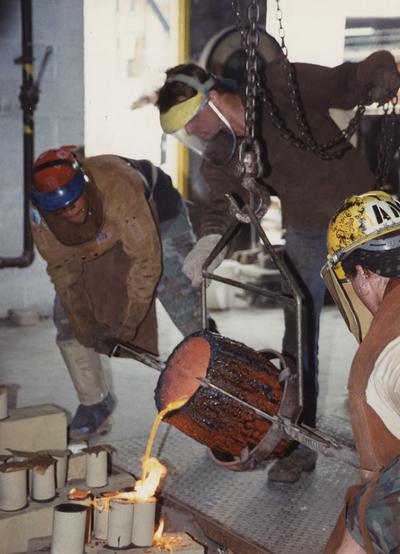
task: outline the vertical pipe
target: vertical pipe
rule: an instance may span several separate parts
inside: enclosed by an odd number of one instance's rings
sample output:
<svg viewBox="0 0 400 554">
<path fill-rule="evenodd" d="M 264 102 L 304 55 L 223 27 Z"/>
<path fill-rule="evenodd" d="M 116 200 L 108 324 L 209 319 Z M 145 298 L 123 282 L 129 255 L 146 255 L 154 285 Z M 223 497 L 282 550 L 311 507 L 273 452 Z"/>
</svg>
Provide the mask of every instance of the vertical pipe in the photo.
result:
<svg viewBox="0 0 400 554">
<path fill-rule="evenodd" d="M 179 0 L 178 19 L 178 64 L 189 62 L 190 26 L 190 0 Z M 178 188 L 179 191 L 184 198 L 187 198 L 188 194 L 188 185 L 189 155 L 188 150 L 184 145 L 179 142 L 177 148 L 177 158 Z"/>
<path fill-rule="evenodd" d="M 38 89 L 33 80 L 33 49 L 32 26 L 32 7 L 31 0 L 20 0 L 22 28 L 22 55 L 20 59 L 16 60 L 16 63 L 22 62 L 22 84 L 19 98 L 23 112 L 23 156 L 24 162 L 23 185 L 23 253 L 18 257 L 0 257 L 0 269 L 14 267 L 27 267 L 32 263 L 34 258 L 33 243 L 33 238 L 29 220 L 29 200 L 32 175 L 33 153 L 34 149 L 33 140 L 33 115 L 38 99 Z"/>
<path fill-rule="evenodd" d="M 29 198 L 32 179 L 32 172 L 34 152 L 34 111 L 36 104 L 35 102 L 27 106 L 26 103 L 23 107 L 23 150 L 24 172 L 23 176 L 24 182 L 24 198 L 23 211 L 24 229 L 23 246 L 24 254 L 30 253 L 30 261 L 33 261 L 33 239 L 29 221 Z M 33 42 L 32 19 L 32 5 L 31 0 L 21 0 L 22 30 L 22 84 L 23 90 L 33 90 Z"/>
<path fill-rule="evenodd" d="M 2 420 L 8 418 L 9 414 L 8 413 L 8 391 L 7 387 L 3 386 L 0 386 L 0 420 Z"/>
</svg>

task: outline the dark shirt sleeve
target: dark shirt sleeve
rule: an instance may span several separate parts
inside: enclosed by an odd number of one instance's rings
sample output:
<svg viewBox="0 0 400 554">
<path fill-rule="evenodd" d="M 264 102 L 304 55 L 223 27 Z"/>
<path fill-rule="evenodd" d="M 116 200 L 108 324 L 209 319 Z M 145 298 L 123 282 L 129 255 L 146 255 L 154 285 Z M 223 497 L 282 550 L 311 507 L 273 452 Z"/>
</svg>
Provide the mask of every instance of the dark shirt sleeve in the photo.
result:
<svg viewBox="0 0 400 554">
<path fill-rule="evenodd" d="M 204 161 L 201 167 L 201 172 L 206 182 L 208 198 L 207 203 L 203 206 L 201 216 L 201 236 L 212 234 L 223 234 L 231 222 L 233 218 L 229 211 L 229 204 L 225 194 L 232 193 L 242 204 L 247 198 L 247 192 L 241 186 L 239 178 L 234 175 L 234 169 L 235 161 L 232 161 L 227 167 L 221 168 L 213 166 L 210 162 Z"/>
<path fill-rule="evenodd" d="M 297 63 L 293 64 L 299 83 L 301 96 L 306 109 L 326 111 L 330 108 L 335 108 L 347 110 L 354 108 L 358 103 L 367 101 L 368 87 L 373 92 L 371 101 L 378 101 L 379 92 L 378 91 L 383 79 L 395 80 L 397 71 L 393 56 L 388 51 L 377 51 L 359 63 L 347 62 L 332 68 L 311 64 Z"/>
</svg>

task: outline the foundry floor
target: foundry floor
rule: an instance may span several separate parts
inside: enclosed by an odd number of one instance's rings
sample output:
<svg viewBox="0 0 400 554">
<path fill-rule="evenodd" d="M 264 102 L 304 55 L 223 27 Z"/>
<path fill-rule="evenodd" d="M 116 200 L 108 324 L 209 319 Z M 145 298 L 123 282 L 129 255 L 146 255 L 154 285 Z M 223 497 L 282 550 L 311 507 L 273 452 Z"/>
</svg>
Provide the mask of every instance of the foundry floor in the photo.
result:
<svg viewBox="0 0 400 554">
<path fill-rule="evenodd" d="M 155 445 L 155 452 L 169 468 L 164 487 L 169 494 L 176 494 L 183 501 L 190 500 L 191 505 L 224 526 L 232 528 L 274 554 L 286 554 L 302 552 L 309 554 L 321 552 L 341 506 L 345 489 L 356 478 L 355 471 L 341 462 L 320 457 L 315 471 L 305 475 L 299 483 L 292 485 L 271 485 L 267 483 L 267 472 L 265 468 L 243 473 L 230 472 L 214 465 L 207 457 L 205 448 L 163 424 Z M 56 403 L 72 413 L 77 405 L 77 399 L 55 343 L 55 331 L 51 319 L 44 319 L 35 326 L 16 327 L 3 320 L 0 325 L 0 384 L 12 385 L 11 402 L 19 406 L 47 403 Z M 153 391 L 159 375 L 156 371 L 132 360 L 106 359 L 114 392 L 118 402 L 112 431 L 104 440 L 116 447 L 118 463 L 131 471 L 137 471 L 146 440 L 156 413 L 153 398 Z M 323 309 L 321 325 L 320 354 L 320 388 L 319 411 L 321 427 L 349 439 L 349 428 L 346 409 L 346 383 L 349 366 L 356 348 L 355 340 L 348 332 L 335 307 L 329 306 Z M 283 331 L 282 311 L 278 308 L 239 308 L 213 313 L 221 333 L 257 349 L 269 347 L 279 350 Z M 160 350 L 163 360 L 182 338 L 163 311 L 159 309 Z"/>
</svg>

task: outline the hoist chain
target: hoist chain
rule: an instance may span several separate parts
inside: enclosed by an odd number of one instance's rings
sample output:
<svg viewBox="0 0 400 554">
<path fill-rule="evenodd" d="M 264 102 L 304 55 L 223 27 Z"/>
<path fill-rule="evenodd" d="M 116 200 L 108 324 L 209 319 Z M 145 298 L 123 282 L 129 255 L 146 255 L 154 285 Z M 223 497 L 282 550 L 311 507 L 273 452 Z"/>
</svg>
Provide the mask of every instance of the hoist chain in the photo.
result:
<svg viewBox="0 0 400 554">
<path fill-rule="evenodd" d="M 259 44 L 259 35 L 257 28 L 260 14 L 260 10 L 257 0 L 251 0 L 248 5 L 247 13 L 249 24 L 247 30 L 243 24 L 240 15 L 240 8 L 238 0 L 232 0 L 232 7 L 235 13 L 240 32 L 243 48 L 246 54 L 246 73 L 247 77 L 246 90 L 245 123 L 245 137 L 239 148 L 239 161 L 236 173 L 242 180 L 241 184 L 250 194 L 250 203 L 254 205 L 256 217 L 261 218 L 269 207 L 270 201 L 269 194 L 263 185 L 258 184 L 256 179 L 263 177 L 264 169 L 261 158 L 261 151 L 259 142 L 256 137 L 256 125 L 258 81 L 257 60 L 257 52 Z M 240 222 L 250 223 L 250 216 L 241 210 L 232 196 L 228 196 L 231 211 Z M 256 206 L 256 196 L 258 200 L 258 206 Z"/>
<path fill-rule="evenodd" d="M 246 54 L 246 78 L 247 76 L 246 89 L 245 124 L 245 142 L 250 150 L 252 145 L 256 140 L 256 133 L 255 129 L 256 117 L 256 104 L 258 88 L 257 51 L 259 44 L 259 34 L 257 28 L 258 20 L 259 22 L 260 11 L 257 0 L 251 0 L 247 8 L 247 12 L 249 24 L 248 29 L 245 28 L 241 18 L 239 0 L 232 0 L 231 3 L 235 14 L 243 48 Z"/>
<path fill-rule="evenodd" d="M 257 91 L 257 51 L 259 44 L 259 35 L 257 31 L 257 25 L 259 18 L 259 7 L 254 0 L 248 5 L 248 17 L 250 26 L 246 36 L 246 42 L 248 53 L 246 64 L 247 79 L 246 92 L 246 111 L 245 115 L 246 129 L 246 141 L 249 146 L 254 142 L 255 138 L 256 101 Z"/>
<path fill-rule="evenodd" d="M 396 108 L 398 101 L 396 96 L 391 101 L 385 104 L 383 108 L 383 116 L 380 128 L 377 156 L 377 166 L 375 172 L 376 183 L 379 188 L 384 188 L 387 183 L 387 180 L 391 162 L 395 154 L 396 145 L 394 143 L 394 138 L 396 122 Z"/>
<path fill-rule="evenodd" d="M 296 121 L 300 133 L 300 137 L 296 137 L 294 133 L 288 129 L 285 122 L 279 115 L 279 109 L 275 116 L 281 119 L 282 129 L 288 133 L 288 138 L 295 147 L 310 150 L 323 159 L 339 159 L 351 147 L 347 144 L 337 151 L 328 151 L 349 139 L 355 133 L 365 111 L 365 105 L 368 101 L 370 93 L 370 89 L 366 90 L 365 95 L 357 106 L 356 112 L 346 128 L 338 133 L 336 137 L 320 145 L 315 139 L 308 124 L 299 89 L 294 65 L 290 63 L 287 57 L 288 53 L 285 41 L 285 33 L 283 25 L 283 18 L 282 11 L 280 7 L 280 0 L 276 0 L 276 16 L 279 26 L 279 34 L 281 41 L 281 48 L 285 58 L 284 64 L 288 75 L 288 85 L 291 103 L 295 111 Z M 271 104 L 273 104 L 272 93 L 266 101 L 270 108 L 269 112 L 271 115 Z"/>
<path fill-rule="evenodd" d="M 370 88 L 365 91 L 365 95 L 357 106 L 356 112 L 346 128 L 338 133 L 336 137 L 324 143 L 320 144 L 316 141 L 309 127 L 301 98 L 294 66 L 287 60 L 287 48 L 285 42 L 285 32 L 283 27 L 282 16 L 279 0 L 276 0 L 277 8 L 276 16 L 279 24 L 279 34 L 281 41 L 281 48 L 285 57 L 284 64 L 287 72 L 290 101 L 293 106 L 300 135 L 296 136 L 293 130 L 289 129 L 280 112 L 279 108 L 274 101 L 271 90 L 256 76 L 256 88 L 261 100 L 265 106 L 275 128 L 279 130 L 283 138 L 299 149 L 311 151 L 322 159 L 329 160 L 340 159 L 351 146 L 346 142 L 355 132 L 365 111 L 365 106 L 368 102 L 370 94 Z M 236 18 L 236 25 L 241 37 L 242 46 L 249 57 L 248 33 L 241 18 L 239 2 L 235 0 L 231 1 Z M 333 151 L 331 149 L 345 142 L 344 146 L 337 150 Z M 253 41 L 259 44 L 259 37 L 257 29 L 253 30 L 258 38 Z M 249 7 L 249 17 L 252 12 L 255 8 Z M 250 30 L 253 23 L 250 19 Z"/>
<path fill-rule="evenodd" d="M 285 42 L 285 32 L 283 26 L 283 16 L 282 11 L 280 7 L 279 0 L 276 0 L 276 19 L 278 20 L 279 28 L 279 36 L 281 40 L 281 48 L 283 53 L 286 58 L 288 54 L 287 49 Z"/>
<path fill-rule="evenodd" d="M 329 150 L 350 138 L 355 132 L 365 111 L 365 104 L 369 95 L 369 88 L 363 100 L 358 106 L 355 114 L 345 129 L 340 131 L 334 138 L 324 143 L 320 144 L 314 138 L 308 125 L 301 99 L 294 68 L 290 62 L 286 60 L 285 63 L 288 69 L 288 86 L 292 104 L 294 108 L 296 117 L 296 121 L 300 131 L 300 136 L 296 136 L 294 132 L 288 128 L 286 123 L 281 115 L 278 107 L 273 99 L 272 92 L 267 87 L 259 88 L 260 98 L 265 105 L 275 127 L 279 130 L 282 137 L 287 140 L 294 146 L 303 150 L 308 150 L 314 153 L 324 160 L 340 159 L 351 146 L 347 143 L 341 148 L 335 151 Z"/>
</svg>

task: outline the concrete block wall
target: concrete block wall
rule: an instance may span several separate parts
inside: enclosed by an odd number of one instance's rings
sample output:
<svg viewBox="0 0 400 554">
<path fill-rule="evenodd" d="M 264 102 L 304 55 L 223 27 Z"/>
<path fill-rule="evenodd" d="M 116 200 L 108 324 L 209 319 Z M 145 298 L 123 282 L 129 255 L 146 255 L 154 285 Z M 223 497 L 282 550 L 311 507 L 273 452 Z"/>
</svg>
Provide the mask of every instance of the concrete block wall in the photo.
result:
<svg viewBox="0 0 400 554">
<path fill-rule="evenodd" d="M 32 0 L 33 26 L 34 71 L 36 76 L 46 46 L 52 46 L 53 52 L 41 83 L 41 95 L 35 115 L 35 156 L 45 149 L 64 144 L 83 144 L 83 108 L 84 104 L 83 63 L 83 0 Z M 16 0 L 1 0 L 0 5 L 0 217 L 0 257 L 16 257 L 22 254 L 23 147 L 22 116 L 18 98 L 22 79 L 21 67 L 13 61 L 22 54 L 20 1 Z M 44 315 L 50 314 L 54 295 L 54 290 L 45 271 L 45 264 L 36 251 L 34 264 L 27 268 L 14 268 L 0 269 L 0 318 L 5 316 L 9 309 L 34 309 Z"/>
</svg>

